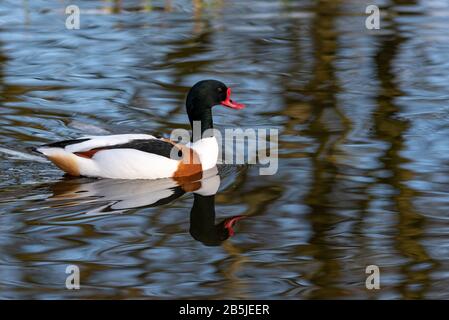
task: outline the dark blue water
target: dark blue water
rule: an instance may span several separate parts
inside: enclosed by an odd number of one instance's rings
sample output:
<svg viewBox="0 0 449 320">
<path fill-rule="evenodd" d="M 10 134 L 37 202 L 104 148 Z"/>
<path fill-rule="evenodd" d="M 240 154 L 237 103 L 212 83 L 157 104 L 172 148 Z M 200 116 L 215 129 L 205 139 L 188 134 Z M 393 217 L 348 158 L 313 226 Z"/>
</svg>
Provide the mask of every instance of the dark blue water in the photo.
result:
<svg viewBox="0 0 449 320">
<path fill-rule="evenodd" d="M 382 11 L 381 30 L 365 29 L 365 7 L 374 1 L 186 1 L 76 1 L 81 10 L 81 29 L 66 30 L 64 9 L 70 1 L 3 1 L 0 6 L 0 298 L 197 298 L 352 299 L 449 298 L 449 124 L 449 21 L 449 3 L 441 0 L 376 0 Z M 206 209 L 192 211 L 197 196 L 175 185 L 66 178 L 55 167 L 32 156 L 26 148 L 43 143 L 82 135 L 133 132 L 170 134 L 172 128 L 189 128 L 184 108 L 184 95 L 192 84 L 204 78 L 216 78 L 232 86 L 235 96 L 248 105 L 242 113 L 217 107 L 214 112 L 215 127 L 259 127 L 279 129 L 279 171 L 273 176 L 259 176 L 259 165 L 219 166 L 220 187 L 213 199 L 203 199 Z M 381 290 L 365 289 L 365 266 L 377 264 L 381 272 Z M 73 264 L 81 269 L 81 290 L 73 291 L 65 289 L 66 267 Z M 222 222 L 237 216 L 245 216 L 233 225 L 234 236 L 224 237 Z M 166 203 L 148 203 L 158 194 L 174 197 Z"/>
</svg>

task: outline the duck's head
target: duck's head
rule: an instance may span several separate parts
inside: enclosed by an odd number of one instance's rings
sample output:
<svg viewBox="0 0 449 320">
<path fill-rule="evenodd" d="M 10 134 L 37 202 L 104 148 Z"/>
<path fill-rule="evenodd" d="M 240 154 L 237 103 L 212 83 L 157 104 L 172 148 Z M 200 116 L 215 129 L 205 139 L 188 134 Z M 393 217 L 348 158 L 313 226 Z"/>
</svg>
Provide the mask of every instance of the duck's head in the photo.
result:
<svg viewBox="0 0 449 320">
<path fill-rule="evenodd" d="M 235 102 L 231 99 L 231 88 L 229 88 L 222 82 L 215 80 L 202 80 L 194 85 L 190 90 L 187 96 L 186 105 L 188 115 L 191 124 L 195 121 L 201 121 L 201 126 L 203 131 L 213 127 L 211 110 L 214 105 L 222 105 L 234 109 L 243 109 L 246 105 Z"/>
</svg>

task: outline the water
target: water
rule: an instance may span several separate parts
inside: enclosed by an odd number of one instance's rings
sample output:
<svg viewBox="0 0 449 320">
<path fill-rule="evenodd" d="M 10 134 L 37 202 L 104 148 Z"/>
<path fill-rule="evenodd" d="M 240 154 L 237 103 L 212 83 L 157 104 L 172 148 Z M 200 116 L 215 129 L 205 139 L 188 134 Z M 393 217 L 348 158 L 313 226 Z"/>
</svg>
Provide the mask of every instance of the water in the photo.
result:
<svg viewBox="0 0 449 320">
<path fill-rule="evenodd" d="M 375 1 L 382 10 L 381 30 L 365 30 L 365 1 L 350 0 L 308 1 L 186 1 L 76 1 L 81 9 L 81 30 L 66 30 L 64 9 L 70 1 L 3 1 L 0 9 L 0 298 L 249 298 L 302 299 L 330 298 L 351 299 L 449 298 L 449 140 L 449 75 L 449 4 L 442 0 L 407 0 Z M 262 127 L 279 129 L 279 171 L 273 176 L 259 176 L 259 165 L 221 166 L 213 184 L 219 188 L 216 196 L 201 198 L 169 181 L 135 182 L 65 178 L 54 166 L 31 155 L 26 148 L 48 142 L 90 134 L 137 132 L 169 134 L 172 128 L 189 128 L 184 108 L 184 95 L 192 84 L 203 78 L 217 78 L 232 86 L 236 99 L 247 104 L 245 111 L 214 108 L 215 127 Z M 66 266 L 76 264 L 81 271 L 81 290 L 71 292 L 65 288 Z M 377 264 L 381 272 L 381 290 L 365 289 L 365 266 Z M 233 226 L 234 235 L 227 239 L 224 225 L 234 217 L 241 217 Z M 150 203 L 157 194 L 170 197 L 165 203 Z"/>
</svg>

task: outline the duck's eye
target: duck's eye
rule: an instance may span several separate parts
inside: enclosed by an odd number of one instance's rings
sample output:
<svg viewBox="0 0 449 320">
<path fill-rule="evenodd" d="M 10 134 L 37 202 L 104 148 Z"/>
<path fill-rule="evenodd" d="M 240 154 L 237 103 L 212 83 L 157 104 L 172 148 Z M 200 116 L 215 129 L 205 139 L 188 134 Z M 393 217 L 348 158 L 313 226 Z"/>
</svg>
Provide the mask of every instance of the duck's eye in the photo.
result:
<svg viewBox="0 0 449 320">
<path fill-rule="evenodd" d="M 224 91 L 223 90 L 220 86 L 218 89 L 219 94 L 220 93 Z"/>
</svg>

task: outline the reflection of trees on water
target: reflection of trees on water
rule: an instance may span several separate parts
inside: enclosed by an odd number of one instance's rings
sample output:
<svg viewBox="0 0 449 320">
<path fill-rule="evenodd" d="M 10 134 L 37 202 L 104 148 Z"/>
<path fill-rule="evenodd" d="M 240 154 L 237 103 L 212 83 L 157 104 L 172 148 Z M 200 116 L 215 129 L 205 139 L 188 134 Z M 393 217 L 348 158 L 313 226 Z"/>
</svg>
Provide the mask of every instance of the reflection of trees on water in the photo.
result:
<svg viewBox="0 0 449 320">
<path fill-rule="evenodd" d="M 374 60 L 380 85 L 380 90 L 377 100 L 377 110 L 373 113 L 374 121 L 374 138 L 391 146 L 379 159 L 387 170 L 392 172 L 391 176 L 384 178 L 376 178 L 374 183 L 368 182 L 361 184 L 357 191 L 364 199 L 355 198 L 350 194 L 341 193 L 337 199 L 333 191 L 346 187 L 339 174 L 345 174 L 345 168 L 338 163 L 337 153 L 343 151 L 338 149 L 351 129 L 351 121 L 339 110 L 336 95 L 342 90 L 338 85 L 338 78 L 335 73 L 335 63 L 338 52 L 338 30 L 336 26 L 338 10 L 341 2 L 318 1 L 314 10 L 315 16 L 309 30 L 313 43 L 313 62 L 312 79 L 304 86 L 298 85 L 295 78 L 282 82 L 285 107 L 281 112 L 291 116 L 284 127 L 287 133 L 297 124 L 305 121 L 309 122 L 308 128 L 300 133 L 314 139 L 318 144 L 315 154 L 311 154 L 313 177 L 309 193 L 304 200 L 311 210 L 309 217 L 313 232 L 309 248 L 296 249 L 298 254 L 310 252 L 314 259 L 321 262 L 321 266 L 314 272 L 304 275 L 318 288 L 310 297 L 335 297 L 344 294 L 337 284 L 341 284 L 342 272 L 335 249 L 336 243 L 331 238 L 331 232 L 337 228 L 338 212 L 334 205 L 340 203 L 359 211 L 358 221 L 352 230 L 354 240 L 360 245 L 359 255 L 364 256 L 368 252 L 366 237 L 363 233 L 363 221 L 373 198 L 369 193 L 369 188 L 378 183 L 391 185 L 399 193 L 390 199 L 393 203 L 393 212 L 398 212 L 399 218 L 395 240 L 395 248 L 410 261 L 400 268 L 406 280 L 398 286 L 403 298 L 423 298 L 430 284 L 429 274 L 436 266 L 420 243 L 424 230 L 425 218 L 414 209 L 412 202 L 417 193 L 405 183 L 413 177 L 413 172 L 402 167 L 407 160 L 399 155 L 404 148 L 404 135 L 410 124 L 395 117 L 399 110 L 395 103 L 394 93 L 400 95 L 393 71 L 394 60 L 401 46 L 407 40 L 399 34 L 395 21 L 391 21 L 394 33 L 382 37 L 378 52 Z M 291 41 L 290 56 L 286 56 L 287 73 L 299 75 L 301 70 L 306 66 L 299 41 Z M 299 39 L 302 30 L 296 25 L 290 25 L 291 39 Z M 395 4 L 414 5 L 415 1 L 406 1 Z M 366 175 L 373 176 L 374 172 L 366 168 Z M 338 122 L 340 130 L 331 129 Z M 361 268 L 360 275 L 365 272 Z M 335 14 L 320 14 L 331 12 Z"/>
<path fill-rule="evenodd" d="M 322 298 L 340 296 L 344 293 L 338 286 L 341 275 L 341 266 L 338 260 L 338 253 L 335 249 L 335 243 L 330 234 L 336 228 L 338 217 L 335 212 L 334 206 L 336 201 L 332 194 L 339 183 L 338 179 L 339 169 L 335 162 L 335 158 L 339 143 L 348 131 L 348 121 L 338 109 L 336 96 L 340 91 L 336 74 L 335 63 L 338 50 L 338 33 L 336 29 L 336 21 L 340 6 L 340 1 L 318 1 L 314 10 L 315 16 L 311 25 L 311 35 L 313 44 L 314 56 L 312 78 L 304 90 L 311 97 L 310 124 L 304 133 L 315 140 L 318 144 L 315 153 L 311 155 L 312 173 L 312 179 L 309 191 L 304 200 L 311 210 L 307 217 L 311 224 L 312 232 L 307 250 L 314 259 L 319 262 L 318 268 L 305 276 L 318 288 L 310 293 L 310 298 L 318 297 Z M 345 201 L 344 198 L 337 201 Z M 333 11 L 333 15 L 328 14 Z M 337 129 L 334 124 L 338 124 Z"/>
<path fill-rule="evenodd" d="M 425 298 L 426 293 L 430 286 L 430 274 L 436 265 L 427 253 L 424 247 L 420 242 L 423 238 L 426 218 L 414 209 L 413 202 L 417 192 L 408 186 L 407 182 L 413 179 L 414 172 L 403 167 L 409 160 L 401 156 L 401 152 L 405 149 L 405 140 L 404 135 L 410 127 L 409 122 L 396 117 L 401 108 L 396 105 L 396 97 L 403 94 L 398 86 L 397 77 L 393 69 L 395 60 L 402 47 L 408 39 L 401 35 L 399 22 L 393 19 L 391 28 L 393 34 L 382 37 L 378 52 L 375 58 L 375 62 L 377 66 L 377 76 L 380 82 L 379 93 L 377 99 L 377 109 L 374 114 L 374 135 L 377 139 L 387 142 L 390 147 L 386 151 L 380 160 L 391 175 L 384 178 L 378 178 L 378 183 L 383 183 L 392 186 L 396 192 L 390 197 L 393 206 L 392 211 L 398 213 L 398 222 L 396 226 L 397 233 L 394 238 L 395 248 L 399 254 L 408 260 L 400 267 L 400 271 L 404 276 L 404 280 L 397 286 L 403 298 L 410 299 Z M 392 3 L 398 5 L 416 5 L 416 0 L 397 0 Z M 389 6 L 386 10 L 392 10 Z"/>
<path fill-rule="evenodd" d="M 165 45 L 171 48 L 159 61 L 154 62 L 150 53 L 144 62 L 151 69 L 169 69 L 170 82 L 166 89 L 175 92 L 177 104 L 168 116 L 184 113 L 185 86 L 189 77 L 203 74 L 214 69 L 216 46 L 222 46 L 231 51 L 234 44 L 245 48 L 246 56 L 238 58 L 237 64 L 266 63 L 272 61 L 266 83 L 273 81 L 281 90 L 279 96 L 283 104 L 277 111 L 269 116 L 281 115 L 285 117 L 281 135 L 303 135 L 313 141 L 315 149 L 312 153 L 306 153 L 294 142 L 280 139 L 280 149 L 292 151 L 287 157 L 306 157 L 310 160 L 311 178 L 306 196 L 298 201 L 306 204 L 310 210 L 306 218 L 311 227 L 312 234 L 307 245 L 295 247 L 294 255 L 310 257 L 319 263 L 317 269 L 307 271 L 304 275 L 316 289 L 309 294 L 311 298 L 323 298 L 341 296 L 346 294 L 341 286 L 348 261 L 338 260 L 341 252 L 336 251 L 335 231 L 340 225 L 340 212 L 348 208 L 357 212 L 355 224 L 350 228 L 351 238 L 361 260 L 365 258 L 371 244 L 364 228 L 364 221 L 376 196 L 370 195 L 370 188 L 380 184 L 391 186 L 396 192 L 392 195 L 381 195 L 387 198 L 389 210 L 398 217 L 393 247 L 398 254 L 407 260 L 399 269 L 404 279 L 397 287 L 403 298 L 424 298 L 431 284 L 430 275 L 436 266 L 421 243 L 425 230 L 426 220 L 412 205 L 417 193 L 406 184 L 413 179 L 413 171 L 403 167 L 408 160 L 400 154 L 406 149 L 404 136 L 410 127 L 410 123 L 397 117 L 400 110 L 395 97 L 403 95 L 393 69 L 399 53 L 408 39 L 400 32 L 401 22 L 395 19 L 388 20 L 388 34 L 373 36 L 373 45 L 378 47 L 373 62 L 379 86 L 375 110 L 372 114 L 373 130 L 371 137 L 389 147 L 377 160 L 392 175 L 378 178 L 374 169 L 363 169 L 356 174 L 375 177 L 374 182 L 358 182 L 356 192 L 334 192 L 345 188 L 347 169 L 339 160 L 341 155 L 345 156 L 345 149 L 341 148 L 352 129 L 352 118 L 342 112 L 339 107 L 338 95 L 345 92 L 339 84 L 337 61 L 343 39 L 338 28 L 345 0 L 316 1 L 310 11 L 315 15 L 309 20 L 289 20 L 285 29 L 274 26 L 277 20 L 266 19 L 266 23 L 272 23 L 282 44 L 261 41 L 252 35 L 214 28 L 212 19 L 204 0 L 192 0 L 192 23 L 183 37 L 169 40 Z M 248 212 L 259 215 L 268 214 L 267 208 L 276 205 L 276 201 L 292 187 L 276 182 L 270 182 L 262 188 L 247 188 L 252 177 L 245 168 L 236 175 L 234 184 L 235 192 L 225 192 L 217 197 L 218 202 L 229 204 L 248 203 Z M 228 242 L 224 247 L 232 258 L 231 265 L 225 272 L 224 277 L 230 282 L 222 288 L 230 296 L 237 291 L 242 298 L 247 287 L 236 275 L 248 260 L 241 251 Z M 10 101 L 32 90 L 58 90 L 58 87 L 27 87 L 4 84 L 0 75 L 1 101 Z M 113 0 L 105 4 L 115 13 L 121 13 L 125 0 Z M 154 4 L 151 0 L 142 0 L 139 10 L 152 11 Z M 390 5 L 416 5 L 416 0 L 392 0 Z M 305 38 L 304 34 L 308 34 L 307 45 L 311 45 L 310 61 L 305 59 L 308 48 L 298 39 Z M 163 9 L 169 13 L 173 8 L 172 1 L 166 0 Z M 219 10 L 226 5 L 226 1 L 214 1 L 214 8 Z M 25 108 L 14 111 L 19 115 L 27 115 L 32 111 Z M 383 8 L 391 13 L 384 18 L 394 17 L 393 6 Z M 293 2 L 281 0 L 286 12 Z M 212 198 L 202 199 L 203 204 L 211 203 Z M 6 58 L 0 54 L 0 64 L 4 64 Z M 15 120 L 8 120 L 17 126 L 23 125 Z M 211 230 L 217 225 L 208 223 L 207 227 Z M 215 240 L 220 239 L 221 234 L 213 234 Z M 345 203 L 345 208 L 341 209 L 336 205 Z M 154 216 L 165 214 L 163 209 Z M 305 129 L 298 130 L 299 125 L 304 125 Z M 170 238 L 162 237 L 161 243 Z M 47 111 L 39 111 L 43 115 L 47 115 Z M 244 195 L 239 195 L 239 191 L 244 191 Z"/>
</svg>

